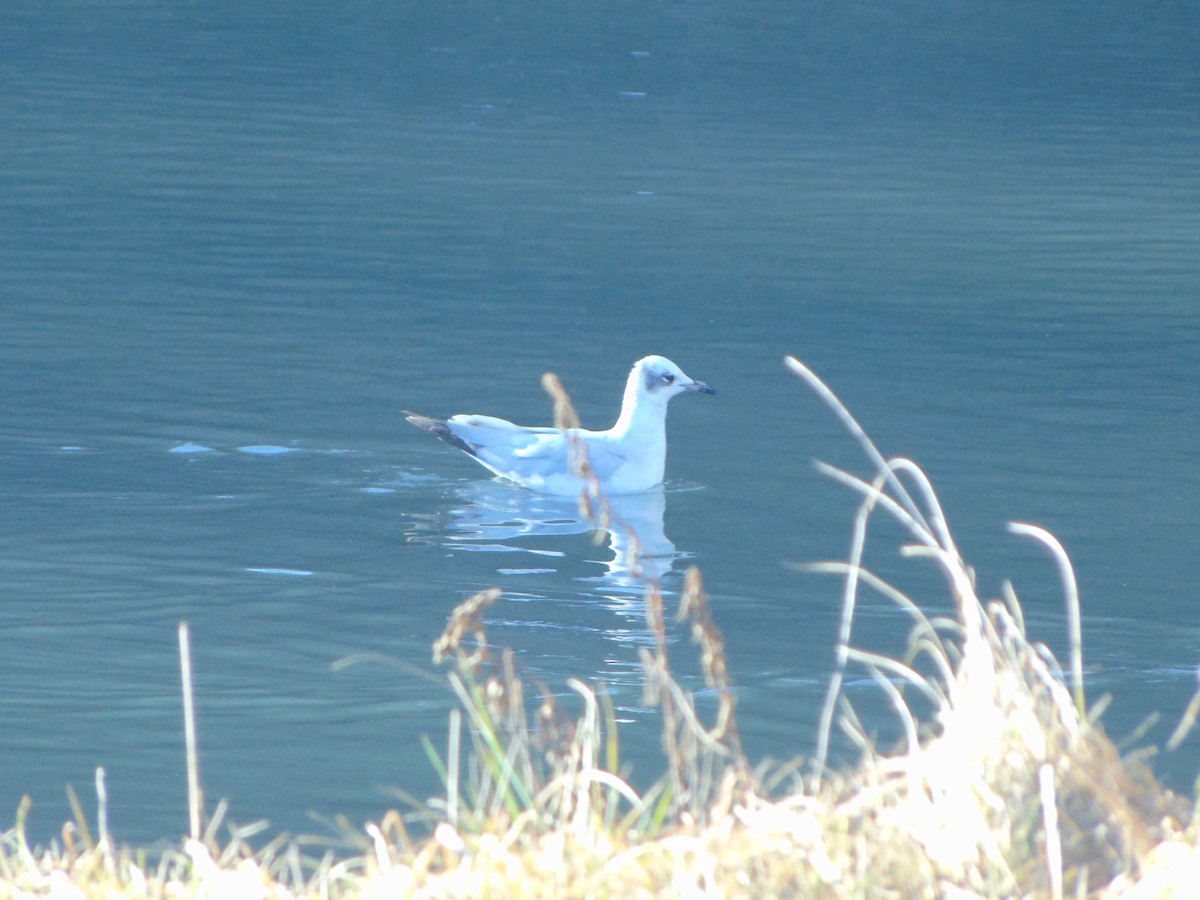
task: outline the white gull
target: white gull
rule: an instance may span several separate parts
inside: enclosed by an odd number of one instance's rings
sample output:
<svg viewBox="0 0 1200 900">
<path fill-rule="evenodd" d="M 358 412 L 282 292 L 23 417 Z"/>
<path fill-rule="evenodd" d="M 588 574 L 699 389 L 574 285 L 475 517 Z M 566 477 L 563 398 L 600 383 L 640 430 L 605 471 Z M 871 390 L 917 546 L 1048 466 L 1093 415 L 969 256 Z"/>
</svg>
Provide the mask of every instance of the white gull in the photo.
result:
<svg viewBox="0 0 1200 900">
<path fill-rule="evenodd" d="M 665 421 L 669 399 L 682 392 L 716 393 L 707 384 L 691 379 L 675 364 L 662 356 L 647 356 L 635 363 L 626 383 L 620 415 L 612 428 L 602 431 L 521 426 L 500 418 L 480 415 L 455 415 L 446 420 L 413 414 L 406 415 L 409 422 L 462 450 L 497 475 L 543 494 L 566 495 L 578 494 L 586 486 L 572 462 L 571 443 L 576 440 L 586 450 L 588 463 L 597 480 L 601 492 L 612 495 L 636 493 L 658 486 L 664 479 L 666 448 Z"/>
</svg>

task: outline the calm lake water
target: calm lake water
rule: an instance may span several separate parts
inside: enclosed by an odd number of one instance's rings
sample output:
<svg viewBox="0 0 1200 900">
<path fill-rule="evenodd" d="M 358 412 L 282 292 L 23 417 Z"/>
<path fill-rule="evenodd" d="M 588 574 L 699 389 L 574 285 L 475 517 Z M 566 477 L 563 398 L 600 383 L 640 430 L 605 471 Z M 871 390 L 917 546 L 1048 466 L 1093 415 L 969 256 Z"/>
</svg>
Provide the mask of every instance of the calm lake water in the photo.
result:
<svg viewBox="0 0 1200 900">
<path fill-rule="evenodd" d="M 815 457 L 868 471 L 850 438 L 779 361 L 793 352 L 828 379 L 885 451 L 925 465 L 987 596 L 1013 578 L 1034 636 L 1062 651 L 1065 619 L 1054 566 L 1039 548 L 1005 533 L 1008 520 L 1034 521 L 1058 534 L 1078 568 L 1091 699 L 1112 692 L 1107 729 L 1124 736 L 1155 710 L 1163 716 L 1143 740 L 1161 745 L 1196 688 L 1200 412 L 1200 70 L 1196 5 L 1069 4 L 1055 11 L 927 4 L 690 3 L 438 4 L 117 4 L 9 3 L 1 15 L 0 468 L 5 511 L 0 539 L 0 816 L 10 822 L 23 793 L 33 796 L 32 833 L 46 838 L 68 817 L 67 784 L 94 810 L 94 769 L 107 769 L 110 825 L 123 842 L 175 839 L 187 826 L 176 625 L 192 627 L 203 778 L 208 799 L 229 798 L 233 820 L 320 834 L 337 814 L 358 825 L 396 804 L 395 788 L 426 798 L 439 789 L 418 737 L 442 746 L 451 699 L 429 651 L 454 604 L 483 586 L 504 588 L 490 633 L 557 691 L 573 676 L 609 683 L 625 720 L 624 753 L 643 783 L 661 772 L 656 716 L 642 708 L 636 651 L 646 642 L 640 586 L 563 506 L 490 481 L 471 461 L 404 424 L 402 411 L 494 413 L 534 425 L 551 417 L 538 377 L 557 371 L 590 426 L 612 422 L 628 366 L 645 353 L 663 353 L 720 392 L 672 404 L 667 486 L 626 511 L 669 557 L 663 585 L 673 599 L 686 564 L 701 566 L 739 688 L 743 736 L 754 759 L 810 752 L 832 656 L 841 587 L 788 565 L 845 555 L 855 499 L 814 471 Z M 895 555 L 898 531 L 881 527 L 871 561 L 937 610 L 948 604 L 937 577 Z M 906 623 L 882 602 L 870 602 L 858 622 L 860 644 L 895 650 Z M 1162 778 L 1186 790 L 1200 771 L 1200 733 L 1154 763 Z M 852 683 L 853 697 L 881 735 L 893 729 L 883 699 Z M 673 663 L 689 686 L 702 687 L 685 634 L 676 630 Z"/>
</svg>

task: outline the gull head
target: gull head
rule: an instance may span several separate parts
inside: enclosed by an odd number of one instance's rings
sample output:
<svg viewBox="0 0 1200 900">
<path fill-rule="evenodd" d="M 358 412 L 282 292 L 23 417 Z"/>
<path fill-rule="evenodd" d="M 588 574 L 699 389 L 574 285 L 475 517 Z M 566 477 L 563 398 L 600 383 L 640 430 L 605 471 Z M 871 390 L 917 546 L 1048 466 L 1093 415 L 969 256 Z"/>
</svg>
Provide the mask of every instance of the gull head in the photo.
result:
<svg viewBox="0 0 1200 900">
<path fill-rule="evenodd" d="M 715 390 L 703 382 L 692 379 L 670 360 L 661 356 L 652 355 L 642 358 L 635 363 L 626 383 L 620 416 L 609 433 L 626 439 L 633 434 L 640 435 L 637 440 L 660 444 L 659 455 L 665 455 L 665 420 L 668 402 L 675 395 L 686 392 L 716 394 Z M 647 434 L 658 434 L 652 441 Z"/>
<path fill-rule="evenodd" d="M 657 401 L 664 404 L 672 397 L 682 392 L 693 391 L 709 394 L 715 394 L 715 390 L 703 382 L 694 380 L 688 376 L 674 363 L 665 357 L 652 355 L 640 359 L 633 367 L 627 387 L 627 394 L 633 393 L 639 403 L 645 400 Z"/>
</svg>

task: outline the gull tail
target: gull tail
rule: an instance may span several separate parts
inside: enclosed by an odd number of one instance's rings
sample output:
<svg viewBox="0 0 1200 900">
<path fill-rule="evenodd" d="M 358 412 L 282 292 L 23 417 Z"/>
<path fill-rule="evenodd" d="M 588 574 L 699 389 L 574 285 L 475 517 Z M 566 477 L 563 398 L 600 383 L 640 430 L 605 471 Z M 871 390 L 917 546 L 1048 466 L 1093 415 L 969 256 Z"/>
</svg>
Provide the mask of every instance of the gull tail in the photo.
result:
<svg viewBox="0 0 1200 900">
<path fill-rule="evenodd" d="M 445 420 L 406 412 L 406 421 L 474 457 L 478 455 L 475 446 L 463 440 L 450 429 Z"/>
</svg>

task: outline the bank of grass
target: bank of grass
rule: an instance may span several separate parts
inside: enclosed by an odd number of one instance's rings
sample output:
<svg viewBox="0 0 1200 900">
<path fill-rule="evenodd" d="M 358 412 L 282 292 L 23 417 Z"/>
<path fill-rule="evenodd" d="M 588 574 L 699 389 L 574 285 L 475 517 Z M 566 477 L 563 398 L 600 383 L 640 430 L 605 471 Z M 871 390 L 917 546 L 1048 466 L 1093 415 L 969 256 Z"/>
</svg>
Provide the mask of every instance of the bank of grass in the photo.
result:
<svg viewBox="0 0 1200 900">
<path fill-rule="evenodd" d="M 615 716 L 603 690 L 578 680 L 568 682 L 579 712 L 568 713 L 550 690 L 523 679 L 510 652 L 487 643 L 485 614 L 500 592 L 484 591 L 460 605 L 435 647 L 435 658 L 450 662 L 449 681 L 459 699 L 444 752 L 428 747 L 446 787 L 418 830 L 396 812 L 364 828 L 358 853 L 317 852 L 282 839 L 254 851 L 245 832 L 218 837 L 219 813 L 177 849 L 157 855 L 115 847 L 100 818 L 94 835 L 81 811 L 49 847 L 31 848 L 23 830 L 25 806 L 0 842 L 0 897 L 755 897 L 1195 897 L 1200 895 L 1200 840 L 1190 803 L 1162 789 L 1140 762 L 1121 756 L 1085 703 L 1076 593 L 1068 559 L 1053 537 L 1034 526 L 1013 525 L 1014 532 L 1042 543 L 1059 563 L 1072 635 L 1066 671 L 1045 647 L 1029 640 L 1015 593 L 982 601 L 924 474 L 908 460 L 883 458 L 832 394 L 798 361 L 787 363 L 831 404 L 875 464 L 871 481 L 827 468 L 861 497 L 847 561 L 808 567 L 836 574 L 844 583 L 844 614 L 817 748 L 791 767 L 753 767 L 741 748 L 722 639 L 696 569 L 687 573 L 679 615 L 689 625 L 716 708 L 706 719 L 671 672 L 663 597 L 651 587 L 647 595 L 647 626 L 656 641 L 643 654 L 647 701 L 661 710 L 665 767 L 658 784 L 640 794 L 623 777 Z M 861 565 L 870 523 L 880 513 L 893 517 L 911 536 L 902 553 L 943 573 L 956 614 L 935 618 Z M 889 598 L 912 618 L 907 654 L 894 659 L 854 646 L 854 609 L 864 589 Z M 846 672 L 869 673 L 894 709 L 904 736 L 897 747 L 875 747 L 840 687 Z M 826 766 L 831 730 L 836 725 L 859 744 L 861 759 L 843 770 Z M 601 497 L 590 497 L 591 513 L 600 519 L 609 514 Z"/>
</svg>

